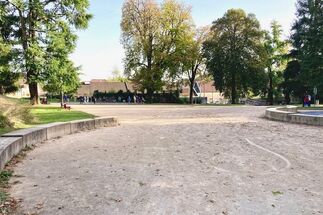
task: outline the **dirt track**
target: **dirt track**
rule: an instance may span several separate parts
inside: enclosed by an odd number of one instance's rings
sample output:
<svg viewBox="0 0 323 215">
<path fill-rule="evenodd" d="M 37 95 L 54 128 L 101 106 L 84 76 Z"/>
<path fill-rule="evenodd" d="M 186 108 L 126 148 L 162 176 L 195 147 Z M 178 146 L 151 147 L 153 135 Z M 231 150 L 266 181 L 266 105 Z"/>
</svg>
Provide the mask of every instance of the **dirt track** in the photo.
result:
<svg viewBox="0 0 323 215">
<path fill-rule="evenodd" d="M 15 174 L 23 177 L 12 179 L 19 182 L 12 188 L 12 196 L 23 199 L 21 213 L 34 212 L 41 214 L 62 214 L 71 215 L 87 214 L 91 215 L 112 214 L 232 214 L 323 214 L 323 128 L 268 121 L 262 118 L 265 109 L 261 107 L 201 107 L 179 106 L 75 106 L 75 108 L 102 116 L 114 116 L 120 119 L 121 126 L 72 135 L 42 144 L 29 154 L 25 161 L 16 168 Z"/>
</svg>

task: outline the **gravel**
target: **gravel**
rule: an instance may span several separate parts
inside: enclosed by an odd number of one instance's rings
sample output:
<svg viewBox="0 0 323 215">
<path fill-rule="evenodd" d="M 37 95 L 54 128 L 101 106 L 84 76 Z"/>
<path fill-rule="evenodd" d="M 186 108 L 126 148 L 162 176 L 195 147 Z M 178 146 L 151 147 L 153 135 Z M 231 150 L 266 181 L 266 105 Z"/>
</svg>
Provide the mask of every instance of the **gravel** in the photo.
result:
<svg viewBox="0 0 323 215">
<path fill-rule="evenodd" d="M 100 116 L 114 116 L 120 120 L 121 126 L 75 134 L 40 144 L 16 168 L 14 173 L 20 177 L 11 179 L 16 182 L 11 191 L 12 196 L 22 201 L 18 214 L 34 213 L 39 214 L 93 215 L 112 214 L 222 214 L 323 214 L 323 129 L 318 127 L 281 123 L 263 119 L 265 107 L 166 106 L 89 105 L 72 107 Z"/>
</svg>

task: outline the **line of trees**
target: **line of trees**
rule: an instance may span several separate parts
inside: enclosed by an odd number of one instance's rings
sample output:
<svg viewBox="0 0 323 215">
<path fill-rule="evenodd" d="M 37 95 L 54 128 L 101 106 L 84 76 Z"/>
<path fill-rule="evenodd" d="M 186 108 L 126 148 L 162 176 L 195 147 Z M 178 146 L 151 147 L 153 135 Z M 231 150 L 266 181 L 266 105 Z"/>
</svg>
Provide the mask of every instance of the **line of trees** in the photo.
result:
<svg viewBox="0 0 323 215">
<path fill-rule="evenodd" d="M 285 101 L 289 104 L 291 96 L 300 98 L 305 93 L 315 86 L 322 92 L 323 82 L 322 60 L 323 56 L 322 51 L 323 41 L 322 28 L 323 4 L 321 0 L 298 0 L 297 19 L 293 27 L 291 40 L 282 39 L 282 26 L 276 21 L 272 22 L 270 31 L 264 31 L 254 14 L 246 14 L 242 9 L 232 9 L 227 11 L 224 16 L 214 21 L 212 25 L 202 28 L 197 28 L 194 24 L 191 14 L 190 7 L 175 0 L 165 0 L 159 4 L 153 0 L 126 0 L 123 6 L 122 15 L 122 43 L 126 51 L 125 70 L 127 77 L 135 83 L 140 91 L 146 91 L 149 97 L 166 85 L 176 86 L 176 83 L 182 83 L 186 79 L 190 87 L 190 101 L 192 102 L 194 84 L 197 78 L 207 74 L 213 77 L 216 88 L 234 103 L 239 102 L 240 97 L 257 96 L 266 99 L 269 105 L 285 96 Z"/>
<path fill-rule="evenodd" d="M 318 95 L 323 96 L 323 0 L 298 0 L 297 9 L 297 18 L 293 25 L 292 29 L 291 42 L 293 47 L 288 56 L 289 60 L 284 75 L 284 80 L 282 84 L 284 91 L 286 102 L 290 101 L 291 96 L 298 97 L 302 97 L 306 93 L 312 94 L 314 86 L 318 91 Z"/>
<path fill-rule="evenodd" d="M 277 21 L 272 22 L 270 31 L 263 30 L 254 14 L 246 14 L 242 9 L 232 9 L 227 11 L 224 16 L 214 21 L 211 26 L 197 27 L 192 19 L 190 6 L 175 0 L 165 0 L 159 4 L 156 0 L 125 0 L 122 9 L 122 41 L 125 51 L 125 76 L 134 83 L 139 91 L 146 92 L 148 101 L 152 99 L 154 93 L 162 91 L 165 87 L 178 89 L 184 84 L 190 85 L 190 101 L 193 101 L 193 87 L 196 80 L 213 77 L 216 88 L 234 103 L 238 102 L 241 97 L 256 96 L 267 99 L 268 104 L 272 104 L 283 97 L 288 104 L 294 96 L 300 98 L 306 93 L 311 94 L 314 87 L 318 89 L 319 94 L 323 95 L 323 2 L 319 0 L 298 0 L 296 19 L 293 25 L 290 39 L 286 40 L 282 39 L 282 28 Z M 79 69 L 69 58 L 69 54 L 73 52 L 76 46 L 77 37 L 74 31 L 87 28 L 91 16 L 88 12 L 89 0 L 79 0 L 75 1 L 65 0 L 58 1 L 50 0 L 1 0 L 0 5 L 0 95 L 18 90 L 16 85 L 18 78 L 25 78 L 29 86 L 32 104 L 38 104 L 38 84 L 42 84 L 47 91 L 62 95 L 76 91 L 79 85 Z"/>
</svg>

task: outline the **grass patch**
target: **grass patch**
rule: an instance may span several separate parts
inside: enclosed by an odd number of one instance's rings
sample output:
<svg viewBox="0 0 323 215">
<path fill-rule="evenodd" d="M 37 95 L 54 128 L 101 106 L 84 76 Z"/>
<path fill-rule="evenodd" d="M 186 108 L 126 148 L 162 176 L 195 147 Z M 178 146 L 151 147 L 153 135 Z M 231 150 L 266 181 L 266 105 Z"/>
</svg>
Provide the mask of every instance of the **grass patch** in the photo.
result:
<svg viewBox="0 0 323 215">
<path fill-rule="evenodd" d="M 279 191 L 272 191 L 272 193 L 274 196 L 283 195 L 283 192 Z"/>
<path fill-rule="evenodd" d="M 66 110 L 61 108 L 51 107 L 36 107 L 31 110 L 31 112 L 36 118 L 36 120 L 35 124 L 46 124 L 56 122 L 66 122 L 75 120 L 79 120 L 91 118 L 94 118 L 94 115 L 89 114 L 84 112 L 72 110 Z"/>
<path fill-rule="evenodd" d="M 0 128 L 0 135 L 11 132 L 12 131 L 17 130 L 14 128 Z"/>
<path fill-rule="evenodd" d="M 33 106 L 29 105 L 28 100 L 24 99 L 19 99 L 9 98 L 4 96 L 0 96 L 0 135 L 19 129 L 33 127 L 37 125 L 43 124 L 47 124 L 57 122 L 67 122 L 75 120 L 79 120 L 93 118 L 95 116 L 84 112 L 73 110 L 66 110 L 59 107 L 41 106 Z"/>
<path fill-rule="evenodd" d="M 299 110 L 323 110 L 323 107 L 315 107 L 311 106 L 313 107 L 299 107 Z"/>
<path fill-rule="evenodd" d="M 9 181 L 13 174 L 12 175 L 12 171 L 9 171 L 5 170 L 0 172 L 0 214 L 7 214 L 5 213 L 9 211 L 8 207 L 4 205 L 8 205 L 9 196 L 7 192 L 7 191 L 9 187 Z"/>
</svg>

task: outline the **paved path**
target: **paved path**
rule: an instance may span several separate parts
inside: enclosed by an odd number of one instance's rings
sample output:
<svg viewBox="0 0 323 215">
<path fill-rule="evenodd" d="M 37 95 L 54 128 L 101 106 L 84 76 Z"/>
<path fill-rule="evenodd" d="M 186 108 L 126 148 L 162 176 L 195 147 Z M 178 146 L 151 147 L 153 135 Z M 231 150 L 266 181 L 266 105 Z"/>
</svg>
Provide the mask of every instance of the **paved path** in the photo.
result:
<svg viewBox="0 0 323 215">
<path fill-rule="evenodd" d="M 75 106 L 75 108 L 101 116 L 114 116 L 120 118 L 121 126 L 76 134 L 41 144 L 27 156 L 24 162 L 18 165 L 15 172 L 20 178 L 12 178 L 16 183 L 12 190 L 12 196 L 22 199 L 21 213 L 78 215 L 127 214 L 155 214 L 159 215 L 181 214 L 185 215 L 196 214 L 237 214 L 241 215 L 258 214 L 323 214 L 323 128 L 268 121 L 262 118 L 265 109 L 261 107 L 208 107 L 172 106 L 112 106 Z"/>
</svg>

